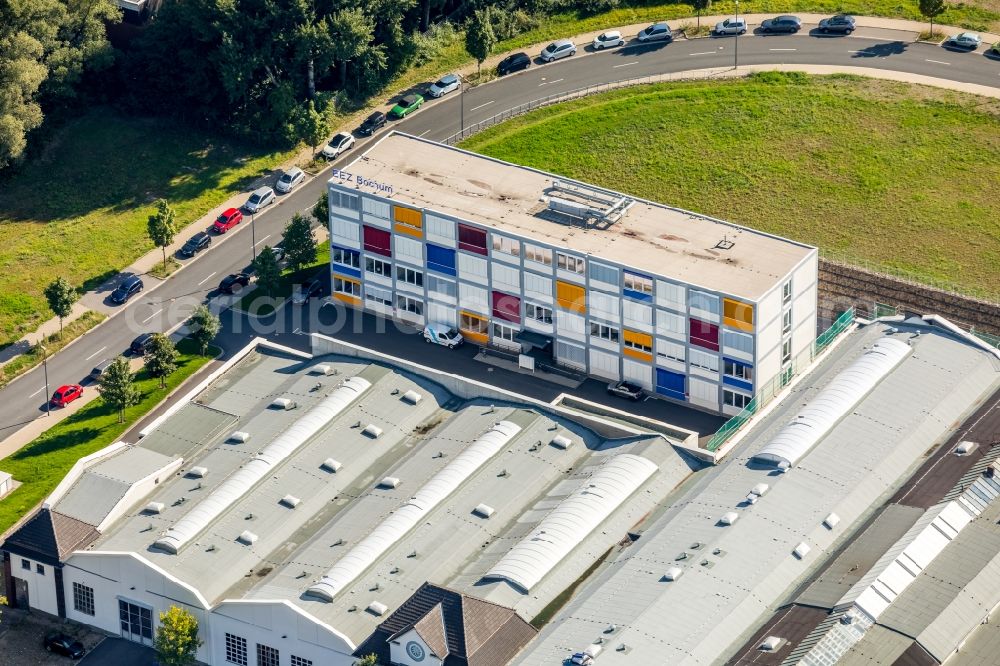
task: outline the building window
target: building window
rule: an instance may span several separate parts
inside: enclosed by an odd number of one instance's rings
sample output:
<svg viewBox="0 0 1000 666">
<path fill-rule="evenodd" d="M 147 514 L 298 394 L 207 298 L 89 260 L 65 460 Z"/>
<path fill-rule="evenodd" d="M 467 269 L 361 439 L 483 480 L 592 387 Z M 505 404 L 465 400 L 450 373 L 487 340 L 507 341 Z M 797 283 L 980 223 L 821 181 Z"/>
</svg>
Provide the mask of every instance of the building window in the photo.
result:
<svg viewBox="0 0 1000 666">
<path fill-rule="evenodd" d="M 291 659 L 290 666 L 313 666 L 313 662 L 311 660 L 301 657 L 295 655 L 291 655 Z"/>
<path fill-rule="evenodd" d="M 497 323 L 493 323 L 493 336 L 495 340 L 504 340 L 510 342 L 515 342 L 515 337 L 519 331 L 517 328 L 512 327 Z"/>
<path fill-rule="evenodd" d="M 390 205 L 386 202 L 366 197 L 362 201 L 362 209 L 364 213 L 387 220 L 389 219 L 390 211 Z"/>
<path fill-rule="evenodd" d="M 656 319 L 656 326 L 658 334 L 670 337 L 681 338 L 685 337 L 686 319 L 681 315 L 663 310 L 657 310 Z"/>
<path fill-rule="evenodd" d="M 590 330 L 591 336 L 597 338 L 617 343 L 619 339 L 619 329 L 603 324 L 592 322 L 590 326 Z"/>
<path fill-rule="evenodd" d="M 345 294 L 357 298 L 361 296 L 361 286 L 359 282 L 338 277 L 334 277 L 333 282 L 333 289 L 334 293 Z"/>
<path fill-rule="evenodd" d="M 423 305 L 422 301 L 403 295 L 397 295 L 396 306 L 398 311 L 407 312 L 416 315 L 423 315 Z"/>
<path fill-rule="evenodd" d="M 624 347 L 630 349 L 647 354 L 652 354 L 652 336 L 632 331 L 625 330 L 623 337 L 623 341 Z"/>
<path fill-rule="evenodd" d="M 723 298 L 723 316 L 725 325 L 745 331 L 752 332 L 754 328 L 754 308 L 753 304 L 746 303 L 727 298 Z"/>
<path fill-rule="evenodd" d="M 487 234 L 486 230 L 462 224 L 458 224 L 458 233 L 459 249 L 482 255 L 488 255 L 487 244 Z"/>
<path fill-rule="evenodd" d="M 391 248 L 391 233 L 386 230 L 373 227 L 367 225 L 363 225 L 363 232 L 364 250 L 388 257 L 392 257 Z"/>
<path fill-rule="evenodd" d="M 788 310 L 783 313 L 782 318 L 782 334 L 784 335 L 790 333 L 792 328 L 792 315 L 791 310 Z"/>
<path fill-rule="evenodd" d="M 686 359 L 686 347 L 681 344 L 664 340 L 657 340 L 656 345 L 657 356 L 663 359 L 680 363 L 684 363 Z"/>
<path fill-rule="evenodd" d="M 690 366 L 717 373 L 719 369 L 719 360 L 717 356 L 693 349 L 689 349 L 689 354 Z"/>
<path fill-rule="evenodd" d="M 489 293 L 486 289 L 465 283 L 459 283 L 459 304 L 463 307 L 476 310 L 482 312 L 486 312 L 490 309 L 489 297 Z"/>
<path fill-rule="evenodd" d="M 492 286 L 495 288 L 515 292 L 519 292 L 521 288 L 520 277 L 521 273 L 519 269 L 511 266 L 502 265 L 498 263 L 494 263 L 492 269 Z"/>
<path fill-rule="evenodd" d="M 359 209 L 359 197 L 354 195 L 339 191 L 330 191 L 330 206 L 336 208 L 342 208 L 357 212 Z"/>
<path fill-rule="evenodd" d="M 556 302 L 561 308 L 581 314 L 586 314 L 586 292 L 584 287 L 561 281 L 557 281 L 556 286 Z"/>
<path fill-rule="evenodd" d="M 782 341 L 782 356 L 781 363 L 784 364 L 790 362 L 792 353 L 791 348 L 791 339 Z"/>
<path fill-rule="evenodd" d="M 29 560 L 25 559 L 21 559 L 21 565 L 22 569 L 30 571 L 31 569 L 31 564 Z"/>
<path fill-rule="evenodd" d="M 433 275 L 427 275 L 428 285 L 428 292 L 453 299 L 457 297 L 457 286 L 455 281 L 446 279 Z"/>
<path fill-rule="evenodd" d="M 488 263 L 485 259 L 461 253 L 458 257 L 458 271 L 461 277 L 468 279 L 481 278 L 481 280 L 474 280 L 485 284 L 488 272 Z"/>
<path fill-rule="evenodd" d="M 333 263 L 357 269 L 360 269 L 360 253 L 355 250 L 351 250 L 332 245 L 331 252 L 331 256 Z"/>
<path fill-rule="evenodd" d="M 638 295 L 651 297 L 653 292 L 653 280 L 649 277 L 624 271 L 624 289 L 627 291 L 636 292 L 636 294 L 629 294 L 633 296 Z"/>
<path fill-rule="evenodd" d="M 590 280 L 615 285 L 619 285 L 619 272 L 618 268 L 601 264 L 592 261 L 589 266 L 589 276 Z"/>
<path fill-rule="evenodd" d="M 724 359 L 724 374 L 737 379 L 749 382 L 753 382 L 753 371 L 752 366 L 746 364 Z"/>
<path fill-rule="evenodd" d="M 561 253 L 557 253 L 557 264 L 558 268 L 577 274 L 583 275 L 585 271 L 585 261 L 583 258 Z"/>
<path fill-rule="evenodd" d="M 280 662 L 279 651 L 275 648 L 258 643 L 256 646 L 257 660 L 257 666 L 280 666 Z"/>
<path fill-rule="evenodd" d="M 248 660 L 247 640 L 242 637 L 227 633 L 225 635 L 226 661 L 243 666 L 247 666 Z"/>
<path fill-rule="evenodd" d="M 496 252 L 500 252 L 514 256 L 520 256 L 520 241 L 514 239 L 501 236 L 494 234 L 492 240 L 493 250 Z"/>
<path fill-rule="evenodd" d="M 686 290 L 684 286 L 659 280 L 657 280 L 656 289 L 656 302 L 660 305 L 670 307 L 681 312 L 685 312 L 687 307 L 686 300 Z"/>
<path fill-rule="evenodd" d="M 384 261 L 370 257 L 365 257 L 365 272 L 384 277 L 391 278 L 392 274 L 392 265 L 390 262 Z"/>
<path fill-rule="evenodd" d="M 782 290 L 782 302 L 786 304 L 790 302 L 792 297 L 792 288 L 791 281 L 783 283 Z"/>
<path fill-rule="evenodd" d="M 585 348 L 558 340 L 556 340 L 555 347 L 555 357 L 558 362 L 574 366 L 582 369 L 586 367 L 586 352 Z"/>
<path fill-rule="evenodd" d="M 395 223 L 415 229 L 422 229 L 422 219 L 421 212 L 417 210 L 396 205 L 393 210 Z"/>
<path fill-rule="evenodd" d="M 466 312 L 460 312 L 460 322 L 459 326 L 460 330 L 476 335 L 484 335 L 488 333 L 488 320 L 484 317 Z"/>
<path fill-rule="evenodd" d="M 751 401 L 753 397 L 743 394 L 734 392 L 729 390 L 723 389 L 723 402 L 725 405 L 742 409 L 746 408 Z"/>
<path fill-rule="evenodd" d="M 551 308 L 546 307 L 530 303 L 525 303 L 525 315 L 527 319 L 547 324 L 553 323 L 553 312 Z"/>
<path fill-rule="evenodd" d="M 402 266 L 396 266 L 396 280 L 417 286 L 423 286 L 423 273 L 418 270 L 409 268 Z"/>
<path fill-rule="evenodd" d="M 622 311 L 624 323 L 627 326 L 640 327 L 638 328 L 652 327 L 653 321 L 653 312 L 651 306 L 626 299 L 622 301 Z"/>
<path fill-rule="evenodd" d="M 371 285 L 365 285 L 365 299 L 370 302 L 385 306 L 392 307 L 392 292 L 389 290 L 381 289 Z"/>
<path fill-rule="evenodd" d="M 397 236 L 395 239 L 395 252 L 394 256 L 396 260 L 403 260 L 416 265 L 422 266 L 424 262 L 423 257 L 423 243 L 417 240 L 403 236 Z"/>
<path fill-rule="evenodd" d="M 692 317 L 689 322 L 689 339 L 690 343 L 713 351 L 719 351 L 719 326 Z"/>
<path fill-rule="evenodd" d="M 94 597 L 94 589 L 78 582 L 73 582 L 73 605 L 75 610 L 81 613 L 93 616 L 95 615 Z"/>
<path fill-rule="evenodd" d="M 526 261 L 531 261 L 550 266 L 552 265 L 552 250 L 538 246 L 527 244 L 523 247 L 525 252 L 524 257 Z"/>
<path fill-rule="evenodd" d="M 749 355 L 753 355 L 754 349 L 754 341 L 753 336 L 728 330 L 723 330 L 723 345 L 729 349 L 745 353 Z"/>
<path fill-rule="evenodd" d="M 45 575 L 45 569 L 43 565 L 41 564 L 36 563 L 36 573 L 40 575 Z"/>
</svg>

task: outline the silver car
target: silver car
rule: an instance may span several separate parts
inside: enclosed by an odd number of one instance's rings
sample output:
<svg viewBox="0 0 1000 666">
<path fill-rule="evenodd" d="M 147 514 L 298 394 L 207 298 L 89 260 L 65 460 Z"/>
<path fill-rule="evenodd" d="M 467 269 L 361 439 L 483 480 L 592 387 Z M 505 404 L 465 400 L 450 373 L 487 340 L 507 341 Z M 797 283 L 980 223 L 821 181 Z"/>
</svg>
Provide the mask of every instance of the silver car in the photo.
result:
<svg viewBox="0 0 1000 666">
<path fill-rule="evenodd" d="M 552 43 L 543 49 L 540 55 L 541 59 L 545 62 L 551 62 L 558 59 L 571 56 L 576 54 L 577 49 L 573 42 L 567 39 L 563 39 Z"/>
<path fill-rule="evenodd" d="M 637 38 L 639 42 L 664 41 L 672 41 L 672 31 L 666 22 L 659 22 L 651 25 L 638 33 Z"/>
<path fill-rule="evenodd" d="M 283 193 L 288 193 L 295 187 L 303 182 L 305 175 L 303 171 L 297 167 L 292 167 L 285 172 L 278 180 L 276 184 L 276 191 Z"/>
<path fill-rule="evenodd" d="M 964 32 L 953 36 L 948 40 L 951 45 L 962 48 L 975 49 L 979 47 L 981 43 L 981 37 L 979 34 L 970 32 Z"/>
<path fill-rule="evenodd" d="M 260 212 L 265 207 L 274 203 L 276 199 L 275 191 L 269 187 L 265 186 L 259 188 L 253 192 L 244 205 L 244 209 L 250 213 L 255 213 Z"/>
<path fill-rule="evenodd" d="M 448 93 L 458 89 L 460 80 L 458 76 L 454 74 L 449 74 L 442 77 L 428 88 L 426 92 L 430 97 L 439 98 Z"/>
</svg>

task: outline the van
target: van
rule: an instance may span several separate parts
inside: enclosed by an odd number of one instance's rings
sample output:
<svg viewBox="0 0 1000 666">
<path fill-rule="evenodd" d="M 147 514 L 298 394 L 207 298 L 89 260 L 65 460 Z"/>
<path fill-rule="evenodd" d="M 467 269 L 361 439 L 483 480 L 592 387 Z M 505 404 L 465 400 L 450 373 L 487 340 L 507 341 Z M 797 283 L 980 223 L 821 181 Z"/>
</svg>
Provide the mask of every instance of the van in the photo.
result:
<svg viewBox="0 0 1000 666">
<path fill-rule="evenodd" d="M 464 339 L 460 332 L 454 327 L 449 325 L 432 323 L 425 326 L 423 330 L 423 335 L 425 342 L 439 344 L 453 349 L 459 347 L 464 343 Z"/>
</svg>

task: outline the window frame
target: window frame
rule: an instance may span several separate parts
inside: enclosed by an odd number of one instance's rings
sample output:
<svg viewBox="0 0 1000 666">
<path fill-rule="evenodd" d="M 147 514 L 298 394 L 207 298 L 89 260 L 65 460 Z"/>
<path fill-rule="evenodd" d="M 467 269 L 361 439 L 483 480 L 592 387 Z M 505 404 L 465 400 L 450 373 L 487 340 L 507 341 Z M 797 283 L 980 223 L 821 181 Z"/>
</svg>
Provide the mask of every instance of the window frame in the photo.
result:
<svg viewBox="0 0 1000 666">
<path fill-rule="evenodd" d="M 590 321 L 590 338 L 597 339 L 617 344 L 621 337 L 620 329 L 614 326 L 600 322 L 594 321 Z"/>
<path fill-rule="evenodd" d="M 491 324 L 491 336 L 494 340 L 498 339 L 513 343 L 517 342 L 514 339 L 521 330 L 500 321 L 493 321 Z"/>
<path fill-rule="evenodd" d="M 493 233 L 492 235 L 492 248 L 494 252 L 498 252 L 510 256 L 517 257 L 521 257 L 521 242 L 517 239 Z"/>
<path fill-rule="evenodd" d="M 753 383 L 753 367 L 748 364 L 734 361 L 729 359 L 723 358 L 723 375 L 746 382 Z"/>
<path fill-rule="evenodd" d="M 345 295 L 360 299 L 362 297 L 361 288 L 361 283 L 357 281 L 339 277 L 335 275 L 331 283 L 333 293 Z M 345 290 L 343 288 L 338 289 L 338 282 L 342 288 L 344 285 L 353 285 L 350 291 Z"/>
<path fill-rule="evenodd" d="M 782 313 L 782 335 L 786 335 L 790 333 L 792 329 L 792 313 L 789 308 Z"/>
<path fill-rule="evenodd" d="M 419 270 L 405 266 L 398 265 L 396 266 L 395 277 L 397 282 L 400 282 L 414 286 L 423 287 L 423 272 Z"/>
<path fill-rule="evenodd" d="M 554 311 L 552 307 L 533 303 L 525 301 L 525 319 L 544 324 L 550 324 L 554 323 Z M 547 317 L 543 316 L 539 318 L 538 314 L 543 314 L 546 312 L 548 313 Z"/>
<path fill-rule="evenodd" d="M 736 408 L 741 410 L 745 409 L 754 398 L 745 394 L 736 392 L 726 388 L 723 388 L 723 405 Z M 743 404 L 735 404 L 738 402 Z"/>
<path fill-rule="evenodd" d="M 280 666 L 280 653 L 279 649 L 262 643 L 256 643 L 256 648 L 257 666 Z"/>
<path fill-rule="evenodd" d="M 422 299 L 418 299 L 403 293 L 398 293 L 396 296 L 395 307 L 398 312 L 403 312 L 418 316 L 424 316 L 424 304 Z"/>
<path fill-rule="evenodd" d="M 553 263 L 553 249 L 547 248 L 529 243 L 525 243 L 523 249 L 524 260 L 529 261 L 551 267 Z"/>
<path fill-rule="evenodd" d="M 586 274 L 586 262 L 585 258 L 561 252 L 556 252 L 556 264 L 558 269 L 582 276 Z"/>
<path fill-rule="evenodd" d="M 248 666 L 248 654 L 249 656 L 247 638 L 226 632 L 224 640 L 225 650 L 225 662 L 236 664 L 239 666 Z"/>
<path fill-rule="evenodd" d="M 332 245 L 331 248 L 331 259 L 332 263 L 343 266 L 360 270 L 361 264 L 359 251 Z M 345 256 L 353 259 L 353 262 L 344 260 Z"/>
<path fill-rule="evenodd" d="M 365 263 L 364 272 L 384 278 L 392 279 L 393 275 L 393 262 L 370 256 L 365 256 Z"/>
<path fill-rule="evenodd" d="M 95 616 L 95 609 L 94 588 L 74 580 L 72 588 L 74 610 L 85 615 Z"/>
</svg>

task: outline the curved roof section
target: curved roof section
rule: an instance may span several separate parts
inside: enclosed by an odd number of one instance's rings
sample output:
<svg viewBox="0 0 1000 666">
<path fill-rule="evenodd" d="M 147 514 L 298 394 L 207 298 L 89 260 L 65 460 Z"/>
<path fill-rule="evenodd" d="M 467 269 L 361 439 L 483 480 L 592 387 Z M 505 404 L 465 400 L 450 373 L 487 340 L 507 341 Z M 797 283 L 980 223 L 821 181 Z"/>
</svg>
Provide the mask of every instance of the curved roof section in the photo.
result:
<svg viewBox="0 0 1000 666">
<path fill-rule="evenodd" d="M 350 377 L 274 440 L 241 468 L 224 481 L 211 493 L 156 541 L 154 546 L 175 554 L 266 476 L 349 406 L 371 386 L 371 382 L 359 377 Z"/>
<path fill-rule="evenodd" d="M 589 534 L 596 528 L 657 470 L 657 466 L 646 458 L 631 454 L 620 454 L 607 461 L 583 484 L 569 496 L 563 500 L 541 521 L 533 531 L 516 544 L 483 578 L 506 580 L 527 592 L 541 580 Z"/>
<path fill-rule="evenodd" d="M 792 467 L 827 434 L 833 426 L 845 416 L 900 362 L 912 351 L 906 342 L 894 338 L 882 337 L 857 360 L 841 372 L 801 410 L 796 418 L 781 429 L 770 442 L 753 457 L 757 460 Z"/>
<path fill-rule="evenodd" d="M 501 421 L 483 434 L 418 490 L 410 500 L 384 520 L 359 542 L 326 573 L 320 581 L 308 589 L 307 593 L 331 602 L 337 594 L 350 584 L 404 536 L 441 502 L 453 492 L 520 432 L 521 427 L 509 421 Z"/>
</svg>

